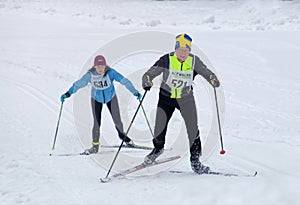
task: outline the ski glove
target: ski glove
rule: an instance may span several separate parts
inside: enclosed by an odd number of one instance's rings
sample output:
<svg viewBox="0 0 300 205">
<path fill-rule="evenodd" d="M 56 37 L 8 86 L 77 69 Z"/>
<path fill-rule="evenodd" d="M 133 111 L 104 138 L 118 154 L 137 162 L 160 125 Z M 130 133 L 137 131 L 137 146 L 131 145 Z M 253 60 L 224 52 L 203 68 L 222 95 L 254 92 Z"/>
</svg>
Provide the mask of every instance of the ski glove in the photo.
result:
<svg viewBox="0 0 300 205">
<path fill-rule="evenodd" d="M 67 91 L 65 94 L 61 95 L 61 98 L 60 99 L 62 103 L 66 100 L 65 99 L 70 97 L 71 96 Z"/>
<path fill-rule="evenodd" d="M 138 92 L 137 92 L 133 95 L 137 97 L 137 101 L 138 99 L 140 101 L 142 98 L 142 94 Z"/>
<path fill-rule="evenodd" d="M 210 82 L 213 87 L 219 87 L 220 85 L 220 83 L 215 74 L 211 74 L 210 77 Z"/>
<path fill-rule="evenodd" d="M 149 91 L 153 85 L 152 80 L 151 82 L 150 76 L 146 75 L 145 75 L 142 80 L 143 81 L 142 84 L 144 90 Z"/>
</svg>

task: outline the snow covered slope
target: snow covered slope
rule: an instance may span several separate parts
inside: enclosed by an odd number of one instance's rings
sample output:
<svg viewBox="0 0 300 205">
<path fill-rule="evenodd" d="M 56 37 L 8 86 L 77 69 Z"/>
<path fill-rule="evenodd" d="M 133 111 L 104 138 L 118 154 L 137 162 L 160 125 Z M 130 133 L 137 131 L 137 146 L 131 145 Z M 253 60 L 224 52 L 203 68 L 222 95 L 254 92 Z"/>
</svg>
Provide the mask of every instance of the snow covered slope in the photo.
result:
<svg viewBox="0 0 300 205">
<path fill-rule="evenodd" d="M 151 204 L 156 203 L 175 204 L 217 204 L 293 205 L 299 203 L 300 199 L 298 193 L 300 181 L 300 127 L 300 75 L 299 67 L 300 45 L 300 1 L 261 0 L 245 1 L 240 0 L 232 1 L 149 1 L 91 1 L 12 1 L 0 0 L 0 135 L 0 204 L 10 205 L 19 204 L 79 204 Z M 107 171 L 88 156 L 57 157 L 49 155 L 53 140 L 60 104 L 59 98 L 78 77 L 89 57 L 100 47 L 119 36 L 135 32 L 136 31 L 159 31 L 177 34 L 183 32 L 191 34 L 193 41 L 208 57 L 218 72 L 224 90 L 226 108 L 223 132 L 224 143 L 227 153 L 223 156 L 218 155 L 219 147 L 205 163 L 217 170 L 240 173 L 260 172 L 255 178 L 237 177 L 196 176 L 191 172 L 184 174 L 176 174 L 165 172 L 145 177 L 131 177 L 105 184 L 100 183 L 98 178 L 106 176 Z M 56 147 L 54 153 L 77 153 L 86 148 L 82 146 L 74 124 L 72 99 L 65 102 Z M 206 102 L 207 94 L 195 91 L 200 102 L 199 111 L 200 126 L 204 142 L 209 128 L 210 102 Z M 130 59 L 119 63 L 117 69 L 122 73 L 129 75 L 138 69 Z M 190 171 L 189 159 L 186 155 L 181 161 L 170 169 Z M 102 130 L 103 135 L 114 135 L 112 122 L 107 120 Z M 147 110 L 154 109 L 156 101 L 146 97 L 145 105 Z M 150 66 L 156 59 L 146 57 L 136 64 Z M 122 150 L 123 153 L 145 155 L 147 151 L 131 151 Z M 135 126 L 146 125 L 141 115 L 137 119 Z M 115 152 L 101 153 L 113 159 Z M 174 124 L 181 120 L 176 112 Z M 109 119 L 106 109 L 103 116 Z"/>
</svg>

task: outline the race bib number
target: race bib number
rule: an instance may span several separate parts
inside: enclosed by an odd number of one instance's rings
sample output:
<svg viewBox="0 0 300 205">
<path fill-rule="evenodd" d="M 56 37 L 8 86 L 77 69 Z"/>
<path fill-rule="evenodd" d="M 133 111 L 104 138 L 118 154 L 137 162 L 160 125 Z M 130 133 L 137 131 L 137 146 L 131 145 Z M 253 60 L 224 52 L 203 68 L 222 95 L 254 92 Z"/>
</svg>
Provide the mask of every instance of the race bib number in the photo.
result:
<svg viewBox="0 0 300 205">
<path fill-rule="evenodd" d="M 181 71 L 171 70 L 169 74 L 169 76 L 167 82 L 168 86 L 172 88 L 177 88 L 175 89 L 181 88 L 181 89 L 188 86 L 191 86 L 193 81 L 192 78 L 192 71 Z"/>
<path fill-rule="evenodd" d="M 110 87 L 111 83 L 111 82 L 109 78 L 107 74 L 104 78 L 103 75 L 92 75 L 91 78 L 91 83 L 94 88 L 98 90 L 103 90 L 109 87 Z"/>
</svg>

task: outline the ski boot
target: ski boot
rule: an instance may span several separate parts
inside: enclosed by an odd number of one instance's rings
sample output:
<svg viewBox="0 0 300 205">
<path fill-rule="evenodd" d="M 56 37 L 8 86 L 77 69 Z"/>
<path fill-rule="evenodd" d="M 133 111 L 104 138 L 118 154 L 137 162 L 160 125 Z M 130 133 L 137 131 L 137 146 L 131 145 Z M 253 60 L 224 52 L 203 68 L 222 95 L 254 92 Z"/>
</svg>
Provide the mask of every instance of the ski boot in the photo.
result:
<svg viewBox="0 0 300 205">
<path fill-rule="evenodd" d="M 98 153 L 99 147 L 99 145 L 93 145 L 91 148 L 87 149 L 82 153 L 86 155 L 94 154 Z"/>
<path fill-rule="evenodd" d="M 134 148 L 136 146 L 133 141 L 133 140 L 128 141 L 130 142 L 125 142 L 126 145 L 125 146 L 130 148 Z"/>
<path fill-rule="evenodd" d="M 209 173 L 210 169 L 208 166 L 204 166 L 199 160 L 199 159 L 201 155 L 201 144 L 200 137 L 197 137 L 197 138 L 192 145 L 190 149 L 190 154 L 191 154 L 190 158 L 190 162 L 192 170 L 196 173 L 199 174 Z"/>
<path fill-rule="evenodd" d="M 163 148 L 159 149 L 155 148 L 145 157 L 144 162 L 144 163 L 148 164 L 152 164 L 156 159 L 158 157 L 164 152 L 164 149 Z"/>
<path fill-rule="evenodd" d="M 193 160 L 191 159 L 190 161 L 192 170 L 196 173 L 199 174 L 208 174 L 210 172 L 210 168 L 209 167 L 202 164 L 199 160 L 200 159 Z"/>
</svg>

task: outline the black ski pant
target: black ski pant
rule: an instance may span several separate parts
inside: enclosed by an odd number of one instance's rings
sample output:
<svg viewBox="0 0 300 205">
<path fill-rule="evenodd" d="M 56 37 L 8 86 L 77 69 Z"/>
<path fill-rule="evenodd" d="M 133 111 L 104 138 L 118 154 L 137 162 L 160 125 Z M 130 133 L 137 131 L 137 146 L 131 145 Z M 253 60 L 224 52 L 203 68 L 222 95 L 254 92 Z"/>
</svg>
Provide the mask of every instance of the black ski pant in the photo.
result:
<svg viewBox="0 0 300 205">
<path fill-rule="evenodd" d="M 131 140 L 125 134 L 123 128 L 123 124 L 121 120 L 120 113 L 117 96 L 115 95 L 112 99 L 111 101 L 106 104 L 112 117 L 114 123 L 120 139 L 126 141 L 124 142 L 128 142 Z M 99 144 L 100 133 L 101 117 L 102 112 L 103 104 L 99 102 L 92 98 L 91 97 L 91 102 L 93 115 L 94 123 L 92 131 L 93 145 Z"/>
<path fill-rule="evenodd" d="M 154 132 L 154 137 L 153 141 L 154 147 L 160 149 L 164 147 L 165 142 L 165 138 L 169 122 L 175 110 L 175 108 L 179 110 L 184 120 L 186 126 L 189 142 L 190 148 L 191 148 L 196 139 L 200 140 L 199 134 L 197 112 L 195 102 L 193 94 L 192 93 L 179 99 L 170 98 L 161 94 L 159 94 L 158 106 L 157 107 Z M 200 144 L 197 143 L 200 147 L 197 147 L 201 153 L 201 141 Z"/>
</svg>

